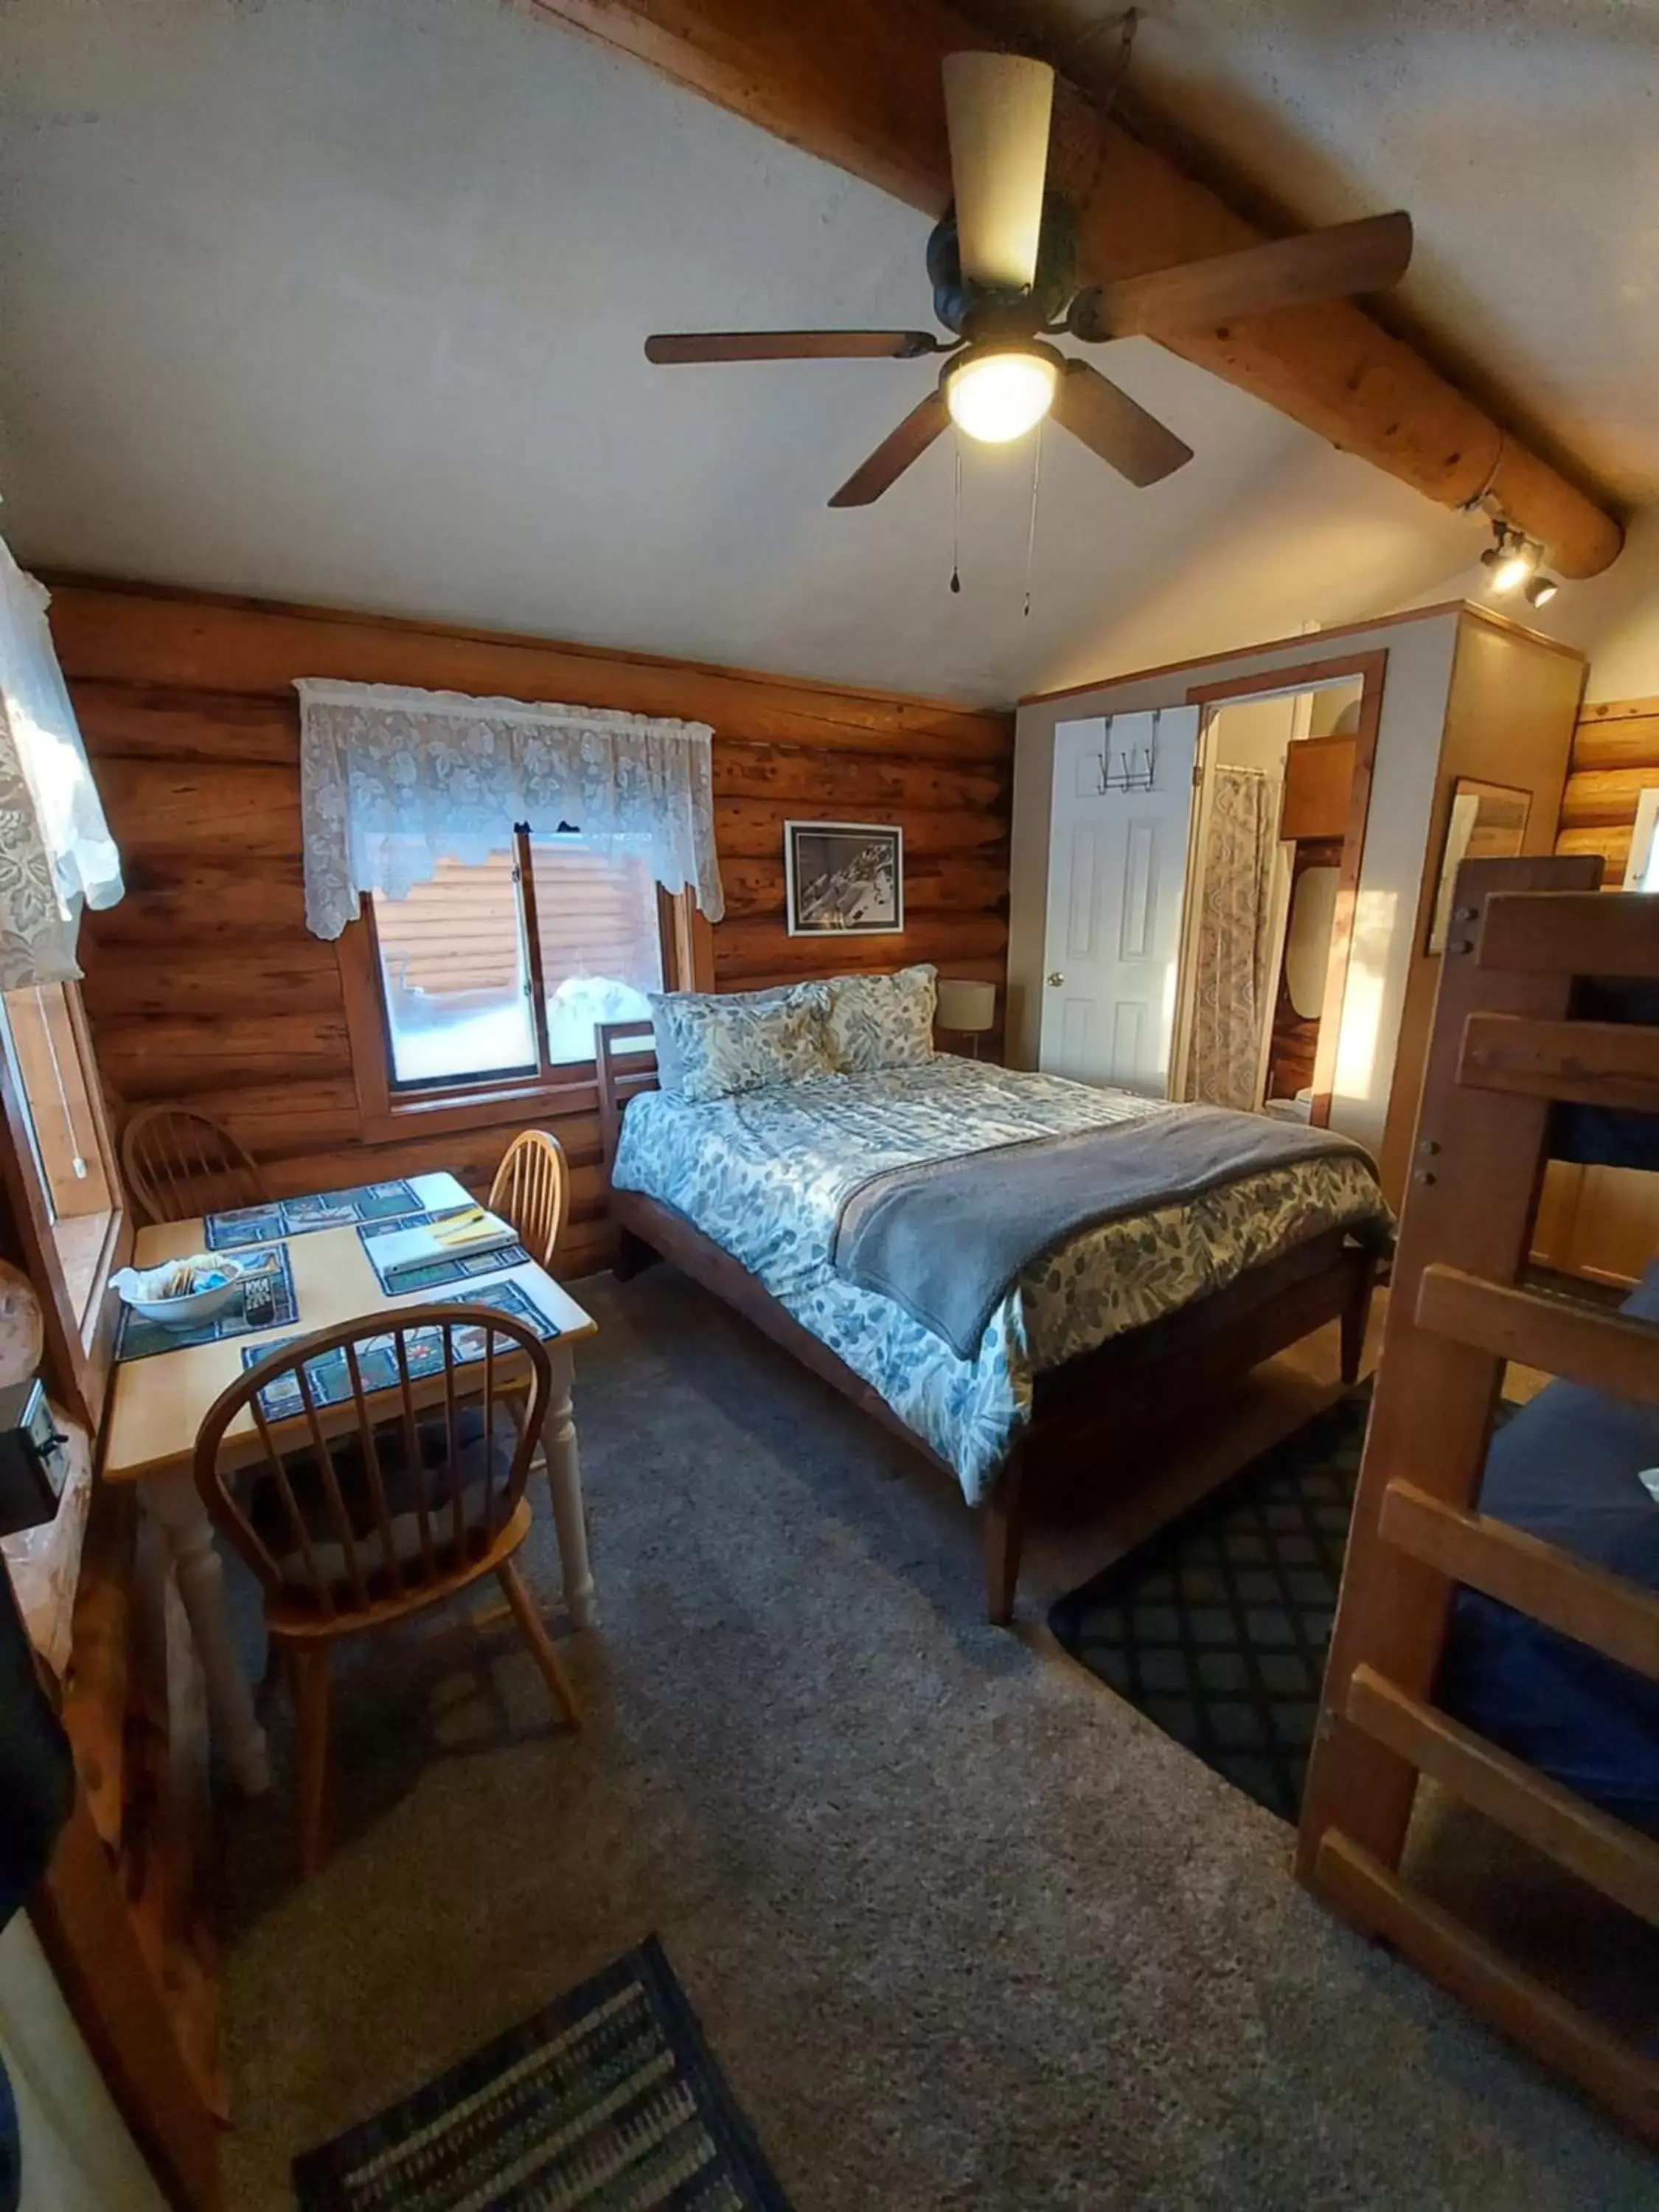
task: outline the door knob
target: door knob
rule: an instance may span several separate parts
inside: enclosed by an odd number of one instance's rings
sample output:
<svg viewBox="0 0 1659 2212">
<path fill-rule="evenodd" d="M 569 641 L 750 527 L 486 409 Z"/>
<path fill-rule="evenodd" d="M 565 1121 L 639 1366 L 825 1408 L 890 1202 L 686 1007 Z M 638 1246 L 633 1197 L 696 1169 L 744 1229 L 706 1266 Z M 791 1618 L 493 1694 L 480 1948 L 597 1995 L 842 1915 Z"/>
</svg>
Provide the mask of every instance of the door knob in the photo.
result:
<svg viewBox="0 0 1659 2212">
<path fill-rule="evenodd" d="M 1047 981 L 1049 987 L 1057 988 L 1064 985 L 1065 978 L 1064 974 L 1057 970 L 1049 972 Z"/>
</svg>

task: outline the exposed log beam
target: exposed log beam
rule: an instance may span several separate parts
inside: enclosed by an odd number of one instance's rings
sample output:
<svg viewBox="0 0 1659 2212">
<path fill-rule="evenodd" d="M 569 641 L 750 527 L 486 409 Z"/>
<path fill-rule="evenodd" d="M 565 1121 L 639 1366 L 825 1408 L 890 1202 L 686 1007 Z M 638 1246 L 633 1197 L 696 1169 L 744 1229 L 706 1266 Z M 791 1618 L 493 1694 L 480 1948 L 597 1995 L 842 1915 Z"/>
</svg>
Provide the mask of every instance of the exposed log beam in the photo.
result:
<svg viewBox="0 0 1659 2212">
<path fill-rule="evenodd" d="M 936 216 L 950 201 L 949 162 L 939 64 L 945 52 L 991 42 L 943 0 L 523 0 L 531 11 L 580 27 L 767 131 Z M 1623 542 L 1620 523 L 1410 348 L 1348 301 L 1294 307 L 1211 331 L 1170 335 L 1162 343 L 1449 508 L 1487 489 L 1508 518 L 1545 544 L 1551 566 L 1571 579 L 1596 575 L 1614 560 Z M 1051 180 L 1079 213 L 1081 282 L 1100 283 L 1227 251 L 1262 236 L 1211 191 L 1102 114 L 1086 94 L 1062 79 L 1056 86 Z"/>
</svg>

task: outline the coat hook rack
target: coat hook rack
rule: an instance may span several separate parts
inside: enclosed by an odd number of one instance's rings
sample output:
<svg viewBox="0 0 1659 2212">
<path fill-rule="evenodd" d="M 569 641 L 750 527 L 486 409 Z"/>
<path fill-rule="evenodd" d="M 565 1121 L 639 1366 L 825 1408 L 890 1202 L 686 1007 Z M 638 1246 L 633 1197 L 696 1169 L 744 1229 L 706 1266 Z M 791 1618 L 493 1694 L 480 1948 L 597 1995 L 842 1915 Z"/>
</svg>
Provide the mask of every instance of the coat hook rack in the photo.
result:
<svg viewBox="0 0 1659 2212">
<path fill-rule="evenodd" d="M 1151 792 L 1156 788 L 1159 714 L 1155 711 L 1152 717 L 1152 738 L 1147 745 L 1132 745 L 1120 754 L 1115 765 L 1110 744 L 1111 720 L 1107 720 L 1098 767 L 1098 791 L 1102 795 L 1115 791 L 1134 793 Z"/>
</svg>

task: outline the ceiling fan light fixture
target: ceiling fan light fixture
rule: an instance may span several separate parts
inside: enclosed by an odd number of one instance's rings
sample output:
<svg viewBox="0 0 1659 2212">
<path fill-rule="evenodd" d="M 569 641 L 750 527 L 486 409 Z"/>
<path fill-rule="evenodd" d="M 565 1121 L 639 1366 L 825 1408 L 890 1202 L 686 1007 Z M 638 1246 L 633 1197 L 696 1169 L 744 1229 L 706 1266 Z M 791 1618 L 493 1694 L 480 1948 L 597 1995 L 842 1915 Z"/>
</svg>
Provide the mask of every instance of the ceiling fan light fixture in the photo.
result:
<svg viewBox="0 0 1659 2212">
<path fill-rule="evenodd" d="M 1062 359 L 1052 348 L 1035 344 L 1014 347 L 971 348 L 949 364 L 944 377 L 944 394 L 950 415 L 958 428 L 978 441 L 994 444 L 1011 443 L 1035 427 L 1052 408 Z"/>
<path fill-rule="evenodd" d="M 1540 573 L 1531 576 L 1523 586 L 1523 596 L 1534 609 L 1541 608 L 1557 595 L 1559 586 L 1555 580 Z"/>
</svg>

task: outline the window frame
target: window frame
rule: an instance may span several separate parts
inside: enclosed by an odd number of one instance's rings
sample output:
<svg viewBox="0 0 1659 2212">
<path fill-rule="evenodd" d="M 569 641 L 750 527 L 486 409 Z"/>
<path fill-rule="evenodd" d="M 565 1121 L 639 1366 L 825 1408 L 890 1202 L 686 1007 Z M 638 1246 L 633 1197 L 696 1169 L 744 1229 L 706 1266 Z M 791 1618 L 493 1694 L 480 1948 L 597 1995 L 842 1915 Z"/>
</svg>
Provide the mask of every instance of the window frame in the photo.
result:
<svg viewBox="0 0 1659 2212">
<path fill-rule="evenodd" d="M 336 947 L 344 1000 L 347 1033 L 364 1141 L 377 1142 L 492 1127 L 538 1110 L 560 1115 L 597 1108 L 597 1073 L 592 1058 L 556 1064 L 544 1060 L 545 1015 L 538 1010 L 535 1025 L 538 1066 L 533 1074 L 496 1073 L 416 1086 L 396 1082 L 373 900 L 365 894 L 357 917 L 343 931 Z M 703 991 L 713 988 L 713 931 L 690 889 L 673 895 L 656 887 L 664 988 Z M 544 975 L 530 830 L 518 823 L 512 838 L 533 1006 L 544 1007 Z"/>
<path fill-rule="evenodd" d="M 62 985 L 88 1092 L 88 1102 L 112 1204 L 87 1297 L 79 1308 L 70 1291 L 54 1232 L 52 1202 L 34 1155 L 30 1109 L 4 1053 L 0 1053 L 0 1188 L 9 1218 L 6 1254 L 23 1267 L 40 1298 L 45 1334 L 40 1370 L 48 1389 L 91 1434 L 99 1427 L 112 1364 L 119 1301 L 107 1295 L 108 1277 L 131 1258 L 136 1229 L 112 1137 L 101 1078 L 78 983 L 68 981 Z"/>
</svg>

